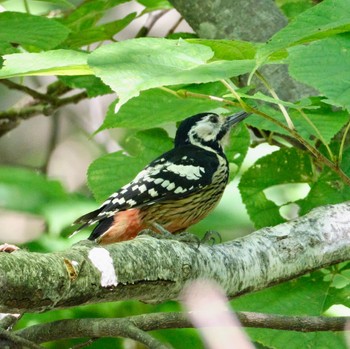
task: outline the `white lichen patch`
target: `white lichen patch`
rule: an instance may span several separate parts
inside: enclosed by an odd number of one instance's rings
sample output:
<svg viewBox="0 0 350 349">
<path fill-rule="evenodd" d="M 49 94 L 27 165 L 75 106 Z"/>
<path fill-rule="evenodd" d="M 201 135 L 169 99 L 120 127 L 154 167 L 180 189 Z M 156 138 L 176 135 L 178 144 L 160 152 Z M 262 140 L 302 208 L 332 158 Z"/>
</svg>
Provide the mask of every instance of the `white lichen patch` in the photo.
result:
<svg viewBox="0 0 350 349">
<path fill-rule="evenodd" d="M 104 287 L 117 286 L 118 282 L 117 281 L 117 276 L 114 268 L 113 261 L 109 253 L 109 251 L 104 248 L 96 247 L 89 252 L 88 257 L 91 261 L 94 266 L 101 272 L 101 286 Z"/>
</svg>

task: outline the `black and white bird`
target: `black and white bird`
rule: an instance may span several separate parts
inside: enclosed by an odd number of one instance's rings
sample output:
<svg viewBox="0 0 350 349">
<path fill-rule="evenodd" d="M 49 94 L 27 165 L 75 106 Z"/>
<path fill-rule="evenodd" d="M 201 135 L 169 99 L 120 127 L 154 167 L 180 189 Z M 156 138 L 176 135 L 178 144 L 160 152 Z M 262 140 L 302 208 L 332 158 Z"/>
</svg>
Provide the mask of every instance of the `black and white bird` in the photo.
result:
<svg viewBox="0 0 350 349">
<path fill-rule="evenodd" d="M 174 148 L 160 156 L 148 165 L 129 183 L 125 185 L 110 196 L 98 209 L 83 216 L 76 220 L 74 224 L 83 224 L 77 231 L 87 226 L 97 224 L 89 238 L 103 244 L 133 239 L 144 229 L 152 228 L 156 223 L 169 232 L 175 234 L 185 230 L 205 217 L 215 208 L 221 198 L 228 181 L 229 173 L 228 162 L 223 150 L 223 139 L 229 132 L 232 126 L 246 118 L 249 114 L 245 112 L 240 112 L 226 118 L 213 113 L 203 113 L 192 116 L 182 121 L 176 133 Z"/>
</svg>

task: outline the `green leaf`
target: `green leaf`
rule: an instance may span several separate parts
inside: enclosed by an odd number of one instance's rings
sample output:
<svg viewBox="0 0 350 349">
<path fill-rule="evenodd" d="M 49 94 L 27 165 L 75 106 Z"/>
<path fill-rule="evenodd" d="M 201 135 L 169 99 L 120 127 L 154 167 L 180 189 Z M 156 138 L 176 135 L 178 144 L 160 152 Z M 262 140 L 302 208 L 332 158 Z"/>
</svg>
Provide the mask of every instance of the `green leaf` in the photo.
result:
<svg viewBox="0 0 350 349">
<path fill-rule="evenodd" d="M 58 181 L 48 180 L 44 176 L 25 169 L 10 167 L 0 167 L 0 207 L 33 213 L 42 213 L 46 205 L 50 203 L 67 200 L 68 196 L 61 185 Z"/>
<path fill-rule="evenodd" d="M 16 48 L 8 42 L 0 41 L 0 55 L 9 54 L 15 53 L 18 52 L 18 49 Z"/>
<path fill-rule="evenodd" d="M 0 72 L 0 78 L 9 78 L 19 76 L 46 75 L 88 75 L 92 74 L 91 69 L 86 64 L 88 53 L 71 50 L 65 50 L 61 49 L 59 50 L 55 50 L 38 53 L 19 53 L 2 56 L 5 60 L 4 64 Z"/>
<path fill-rule="evenodd" d="M 190 43 L 199 44 L 207 46 L 211 48 L 214 53 L 214 58 L 218 60 L 235 60 L 254 59 L 256 52 L 256 46 L 258 45 L 250 42 L 231 40 L 219 40 L 197 39 L 187 39 L 186 41 Z"/>
<path fill-rule="evenodd" d="M 311 181 L 312 177 L 312 171 L 311 162 L 309 156 L 294 148 L 286 148 L 275 152 L 260 159 L 242 175 L 239 187 L 242 197 L 248 213 L 256 228 L 276 225 L 284 221 L 279 211 L 280 207 L 266 197 L 264 190 L 271 187 L 282 184 L 295 183 L 307 183 Z"/>
<path fill-rule="evenodd" d="M 85 89 L 87 92 L 89 98 L 91 98 L 111 93 L 113 93 L 109 86 L 105 85 L 101 80 L 93 75 L 85 75 L 83 76 L 62 76 L 59 78 L 63 83 L 72 88 Z"/>
<path fill-rule="evenodd" d="M 344 77 L 350 76 L 350 34 L 344 34 L 312 43 L 306 46 L 299 46 L 289 49 L 289 71 L 292 77 L 317 89 L 328 98 L 330 102 L 337 106 L 341 106 L 350 110 L 350 80 Z"/>
<path fill-rule="evenodd" d="M 125 151 L 120 151 L 106 155 L 94 161 L 90 166 L 88 170 L 88 184 L 97 201 L 102 202 L 111 194 L 130 181 L 151 161 L 172 147 L 172 142 L 163 129 L 153 129 L 139 132 L 135 135 L 129 137 L 126 141 L 124 149 L 134 156 L 125 155 Z"/>
<path fill-rule="evenodd" d="M 206 62 L 213 57 L 212 51 L 206 46 L 188 43 L 182 40 L 171 40 L 155 38 L 140 38 L 104 46 L 94 51 L 90 56 L 88 62 L 96 74 L 117 93 L 120 99 L 119 106 L 124 104 L 133 97 L 138 96 L 141 91 L 160 86 L 190 83 L 198 83 L 209 82 L 246 73 L 251 70 L 254 65 L 252 60 L 223 61 Z"/>
<path fill-rule="evenodd" d="M 70 47 L 77 48 L 89 45 L 93 43 L 108 40 L 112 40 L 115 34 L 122 30 L 134 20 L 136 16 L 136 13 L 132 13 L 121 19 L 101 25 L 96 26 L 75 32 L 70 34 L 68 38 L 64 44 Z"/>
<path fill-rule="evenodd" d="M 337 0 L 335 5 L 334 0 L 324 0 L 322 2 L 297 16 L 291 23 L 277 33 L 263 46 L 257 51 L 257 57 L 258 65 L 264 62 L 267 57 L 273 53 L 282 49 L 285 49 L 293 45 L 316 40 L 339 33 L 350 31 L 350 15 L 349 17 L 350 0 Z"/>
<path fill-rule="evenodd" d="M 278 0 L 278 5 L 285 15 L 290 19 L 294 18 L 295 17 L 301 13 L 309 9 L 315 5 L 312 0 L 280 0 L 279 2 Z"/>
<path fill-rule="evenodd" d="M 14 43 L 22 45 L 29 45 L 41 49 L 46 50 L 54 48 L 66 39 L 70 31 L 63 25 L 54 20 L 43 17 L 31 15 L 26 13 L 14 12 L 7 11 L 0 13 L 0 41 L 5 41 L 10 43 Z"/>
<path fill-rule="evenodd" d="M 143 11 L 143 13 L 145 13 L 160 10 L 168 10 L 173 8 L 173 7 L 168 1 L 164 0 L 137 0 L 137 2 L 146 7 Z"/>
<path fill-rule="evenodd" d="M 231 302 L 235 311 L 248 311 L 295 316 L 318 316 L 323 315 L 324 311 L 328 308 L 327 303 L 330 296 L 330 282 L 324 282 L 322 272 L 316 272 L 307 277 L 303 277 L 257 292 L 242 296 Z M 322 349 L 337 348 L 346 349 L 343 333 L 337 334 L 328 332 L 324 333 L 320 332 L 310 333 L 299 333 L 291 331 L 277 331 L 265 329 L 246 329 L 252 339 L 266 346 L 278 349 L 289 349 L 312 348 Z"/>
<path fill-rule="evenodd" d="M 116 6 L 126 2 L 128 0 L 95 0 L 93 1 L 85 1 L 81 3 L 78 7 L 67 16 L 61 19 L 60 21 L 74 32 L 78 32 L 86 30 L 93 27 L 101 18 L 105 15 L 106 11 Z"/>
<path fill-rule="evenodd" d="M 114 112 L 117 101 L 113 102 L 108 110 L 106 118 L 100 130 L 108 128 L 121 127 L 143 129 L 155 127 L 163 123 L 168 122 L 180 121 L 189 116 L 202 112 L 206 112 L 218 107 L 222 106 L 222 103 L 215 101 L 188 97 L 184 99 L 173 94 L 160 89 L 152 89 L 150 90 L 141 92 L 139 96 L 133 98 L 121 107 L 117 113 Z"/>
<path fill-rule="evenodd" d="M 350 200 L 350 187 L 345 184 L 339 177 L 338 175 L 328 168 L 324 168 L 323 172 L 317 180 L 311 184 L 311 189 L 308 195 L 305 199 L 298 201 L 298 205 L 300 206 L 300 213 L 301 215 L 305 214 L 314 208 L 320 206 L 330 204 L 335 204 L 343 202 Z M 350 176 L 350 147 L 344 151 L 343 155 L 342 164 L 341 168 L 347 176 Z"/>
</svg>

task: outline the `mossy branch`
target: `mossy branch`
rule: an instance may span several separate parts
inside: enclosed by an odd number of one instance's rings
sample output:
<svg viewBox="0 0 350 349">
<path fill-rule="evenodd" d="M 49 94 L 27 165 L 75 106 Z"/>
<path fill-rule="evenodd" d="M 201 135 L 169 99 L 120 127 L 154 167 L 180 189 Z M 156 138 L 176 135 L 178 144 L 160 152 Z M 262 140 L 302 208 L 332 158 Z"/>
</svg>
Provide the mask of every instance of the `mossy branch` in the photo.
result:
<svg viewBox="0 0 350 349">
<path fill-rule="evenodd" d="M 83 241 L 64 252 L 41 254 L 20 250 L 10 254 L 4 253 L 0 254 L 0 286 L 2 291 L 0 295 L 0 311 L 10 313 L 35 312 L 90 303 L 136 299 L 146 302 L 159 302 L 178 299 L 184 286 L 188 281 L 200 278 L 213 279 L 223 288 L 229 298 L 252 291 L 259 290 L 317 269 L 350 259 L 350 202 L 317 208 L 307 215 L 293 221 L 269 228 L 265 228 L 249 235 L 226 243 L 212 246 L 191 244 L 170 240 L 160 240 L 147 236 L 140 236 L 134 240 L 101 247 L 90 241 Z"/>
</svg>

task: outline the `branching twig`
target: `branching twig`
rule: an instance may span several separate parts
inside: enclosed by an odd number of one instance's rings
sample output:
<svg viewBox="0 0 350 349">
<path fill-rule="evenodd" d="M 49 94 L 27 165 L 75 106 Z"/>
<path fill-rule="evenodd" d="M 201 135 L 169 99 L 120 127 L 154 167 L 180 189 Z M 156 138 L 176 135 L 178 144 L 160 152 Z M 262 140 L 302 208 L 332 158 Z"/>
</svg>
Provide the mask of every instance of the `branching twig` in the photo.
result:
<svg viewBox="0 0 350 349">
<path fill-rule="evenodd" d="M 46 101 L 50 103 L 55 103 L 57 99 L 53 97 L 49 94 L 43 94 L 33 89 L 32 89 L 25 85 L 19 84 L 11 80 L 5 79 L 0 79 L 0 83 L 4 85 L 10 89 L 12 89 L 23 92 L 31 96 L 35 99 L 42 101 Z"/>
<path fill-rule="evenodd" d="M 58 98 L 55 96 L 59 96 L 70 90 L 68 87 L 62 87 L 62 83 L 54 83 L 58 90 L 54 90 L 52 87 L 48 87 L 52 94 L 42 95 L 45 98 L 40 98 L 40 100 L 18 109 L 9 109 L 9 110 L 0 112 L 0 136 L 1 136 L 18 126 L 21 120 L 29 119 L 34 116 L 42 114 L 47 116 L 51 115 L 59 108 L 65 105 L 73 103 L 77 103 L 83 99 L 87 98 L 87 93 L 84 91 L 65 98 Z M 33 96 L 33 91 L 35 91 L 21 85 L 15 84 L 17 89 L 25 90 L 28 93 Z M 36 98 L 42 97 L 40 93 L 35 93 Z M 15 88 L 11 81 L 11 85 Z"/>
<path fill-rule="evenodd" d="M 145 23 L 140 29 L 136 35 L 135 38 L 143 37 L 147 36 L 150 31 L 158 20 L 169 11 L 167 10 L 160 10 L 162 11 L 157 11 L 149 13 L 147 19 Z"/>
<path fill-rule="evenodd" d="M 342 179 L 344 183 L 350 186 L 350 179 L 343 171 L 338 165 L 330 160 L 317 149 L 309 143 L 295 130 L 290 128 L 278 120 L 263 112 L 253 107 L 247 106 L 244 102 L 244 108 L 247 107 L 247 111 L 259 115 L 280 127 L 287 132 L 297 141 L 320 163 L 328 167 L 332 170 Z M 180 91 L 177 94 L 181 97 L 192 97 L 206 99 L 215 100 L 227 105 L 236 106 L 234 107 L 241 106 L 241 104 L 230 100 L 219 97 L 196 93 Z"/>
<path fill-rule="evenodd" d="M 20 336 L 16 335 L 11 332 L 5 330 L 1 328 L 0 329 L 0 337 L 2 340 L 6 340 L 11 343 L 17 344 L 21 347 L 23 347 L 31 349 L 42 349 L 42 347 L 27 339 L 23 338 Z M 0 343 L 1 345 L 1 341 Z"/>
</svg>

